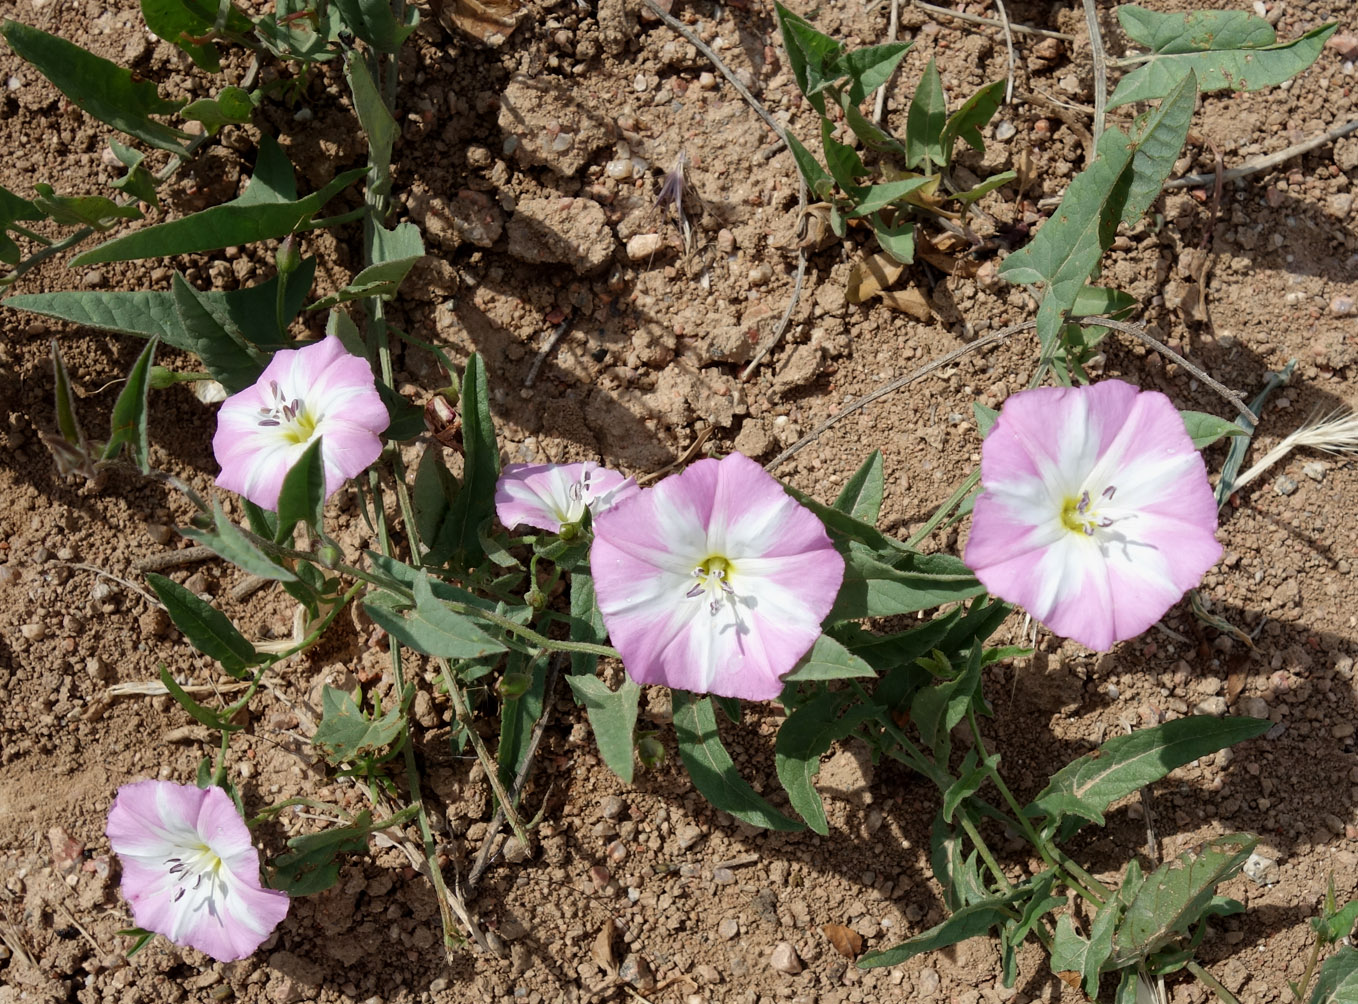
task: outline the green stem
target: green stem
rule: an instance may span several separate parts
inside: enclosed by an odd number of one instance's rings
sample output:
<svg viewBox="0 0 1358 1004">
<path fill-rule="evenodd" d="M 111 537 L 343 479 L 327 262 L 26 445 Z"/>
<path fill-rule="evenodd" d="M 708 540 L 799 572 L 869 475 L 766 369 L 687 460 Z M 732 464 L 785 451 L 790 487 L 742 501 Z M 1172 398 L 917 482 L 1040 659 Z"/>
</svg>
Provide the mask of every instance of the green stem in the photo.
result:
<svg viewBox="0 0 1358 1004">
<path fill-rule="evenodd" d="M 1302 1004 L 1306 1000 L 1311 979 L 1320 954 L 1323 938 L 1317 936 L 1301 980 L 1299 984 L 1299 991 L 1295 988 L 1290 987 L 1298 1004 Z"/>
<path fill-rule="evenodd" d="M 979 468 L 972 472 L 953 494 L 938 509 L 922 527 L 907 539 L 905 543 L 907 547 L 914 547 L 930 535 L 965 498 L 968 493 L 979 483 L 981 474 Z"/>
<path fill-rule="evenodd" d="M 224 729 L 221 734 L 220 743 L 212 779 L 212 785 L 218 787 L 224 787 L 226 780 L 226 756 L 228 751 L 231 732 Z"/>
<path fill-rule="evenodd" d="M 341 807 L 325 801 L 298 796 L 290 798 L 262 809 L 247 825 L 253 827 L 265 821 L 292 806 L 300 805 L 332 812 L 346 822 L 352 821 L 353 815 Z"/>
<path fill-rule="evenodd" d="M 1185 966 L 1205 985 L 1214 992 L 1223 1004 L 1239 1004 L 1237 998 L 1214 977 L 1209 971 L 1194 960 L 1189 960 Z"/>
<path fill-rule="evenodd" d="M 986 771 L 988 776 L 1014 814 L 1014 822 L 1020 829 L 1025 837 L 1047 864 L 1062 872 L 1066 882 L 1083 897 L 1098 906 L 1102 906 L 1110 894 L 1108 889 L 1090 875 L 1077 863 L 1048 841 L 1042 839 L 997 770 L 992 767 Z M 974 707 L 967 708 L 967 718 L 980 761 L 984 764 L 989 758 L 977 721 Z"/>
<path fill-rule="evenodd" d="M 984 840 L 974 824 L 965 811 L 957 813 L 957 819 L 985 863 L 1003 889 L 1007 892 L 1012 889 L 1012 884 L 1004 873 Z"/>
</svg>

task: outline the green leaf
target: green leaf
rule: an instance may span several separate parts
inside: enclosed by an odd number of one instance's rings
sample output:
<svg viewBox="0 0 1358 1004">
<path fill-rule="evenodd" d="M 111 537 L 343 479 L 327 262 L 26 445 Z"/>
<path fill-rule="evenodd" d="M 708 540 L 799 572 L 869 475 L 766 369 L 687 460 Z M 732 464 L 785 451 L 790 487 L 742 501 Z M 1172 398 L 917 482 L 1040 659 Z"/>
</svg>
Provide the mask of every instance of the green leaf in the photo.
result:
<svg viewBox="0 0 1358 1004">
<path fill-rule="evenodd" d="M 153 338 L 142 351 L 128 376 L 124 387 L 117 398 L 112 412 L 110 437 L 100 459 L 109 460 L 115 458 L 125 443 L 132 460 L 143 473 L 149 473 L 149 445 L 147 429 L 147 398 L 149 390 L 149 374 L 158 340 Z"/>
<path fill-rule="evenodd" d="M 789 147 L 793 154 L 794 160 L 808 187 L 819 199 L 827 199 L 833 191 L 834 181 L 811 152 L 806 149 L 793 133 L 787 131 L 786 137 Z"/>
<path fill-rule="evenodd" d="M 1235 875 L 1243 866 L 1259 838 L 1246 834 L 1228 834 L 1208 841 L 1199 852 L 1187 851 L 1156 869 L 1140 886 L 1114 936 L 1112 954 L 1107 965 L 1117 969 L 1141 960 L 1169 944 L 1175 937 L 1186 933 L 1212 901 L 1217 884 Z"/>
<path fill-rule="evenodd" d="M 340 17 L 331 5 L 309 6 L 309 0 L 275 0 L 274 12 L 259 18 L 255 25 L 255 32 L 268 48 L 279 56 L 304 63 L 319 62 L 333 58 L 337 53 L 328 43 L 339 41 Z"/>
<path fill-rule="evenodd" d="M 1017 171 L 1006 171 L 991 176 L 971 189 L 955 193 L 952 197 L 966 204 L 974 203 L 987 194 L 1017 179 Z"/>
<path fill-rule="evenodd" d="M 260 662 L 260 657 L 251 643 L 239 632 L 225 615 L 183 586 L 159 574 L 147 572 L 146 579 L 165 607 L 173 623 L 197 649 L 220 663 L 227 673 L 239 679 L 247 677 L 246 668 Z"/>
<path fill-rule="evenodd" d="M 968 750 L 957 778 L 944 793 L 941 811 L 945 822 L 951 824 L 954 815 L 964 800 L 977 792 L 988 776 L 997 766 L 1000 758 L 998 754 L 992 755 L 979 762 L 975 750 Z"/>
<path fill-rule="evenodd" d="M 309 225 L 312 216 L 336 195 L 366 173 L 366 168 L 354 168 L 340 174 L 318 191 L 297 201 L 264 203 L 246 201 L 249 190 L 237 199 L 181 218 L 123 235 L 76 256 L 70 263 L 73 268 L 85 265 L 200 252 L 284 237 Z"/>
<path fill-rule="evenodd" d="M 871 221 L 874 233 L 881 248 L 902 264 L 911 265 L 914 259 L 916 224 L 907 217 L 892 224 L 887 224 L 879 214 L 873 216 Z"/>
<path fill-rule="evenodd" d="M 1320 918 L 1311 918 L 1311 925 L 1327 944 L 1349 936 L 1358 920 L 1358 899 L 1351 901 L 1341 909 L 1330 911 Z"/>
<path fill-rule="evenodd" d="M 399 22 L 395 19 L 389 0 L 333 0 L 341 18 L 350 31 L 382 53 L 395 54 L 418 24 L 418 11 L 412 6 L 405 8 L 404 19 Z"/>
<path fill-rule="evenodd" d="M 942 887 L 944 901 L 949 910 L 955 912 L 964 907 L 985 901 L 990 895 L 980 874 L 978 854 L 974 849 L 969 855 L 965 853 L 964 840 L 960 832 L 944 823 L 940 814 L 935 814 L 931 828 L 930 847 L 930 862 L 935 878 Z"/>
<path fill-rule="evenodd" d="M 799 660 L 791 671 L 783 678 L 785 683 L 871 677 L 876 675 L 872 667 L 862 659 L 848 651 L 844 646 L 830 636 L 822 634 L 817 639 L 809 651 Z"/>
<path fill-rule="evenodd" d="M 521 695 L 502 700 L 500 712 L 500 734 L 496 757 L 501 784 L 509 791 L 527 756 L 532 732 L 543 712 L 545 690 L 548 672 L 548 653 L 544 652 L 534 659 L 528 672 L 531 683 Z M 513 668 L 523 657 L 518 653 L 511 653 L 509 665 Z M 506 669 L 506 677 L 511 672 L 523 672 L 523 669 Z"/>
<path fill-rule="evenodd" d="M 208 135 L 215 135 L 224 125 L 249 123 L 255 106 L 248 92 L 236 86 L 227 86 L 221 90 L 215 98 L 199 99 L 182 108 L 181 115 L 187 120 L 201 122 Z"/>
<path fill-rule="evenodd" d="M 641 687 L 626 676 L 617 690 L 610 690 L 606 684 L 595 676 L 575 674 L 566 678 L 577 702 L 585 707 L 598 750 L 606 765 L 625 782 L 631 783 L 633 776 L 634 735 Z"/>
<path fill-rule="evenodd" d="M 860 723 L 878 715 L 884 709 L 855 702 L 841 718 L 838 714 L 851 699 L 851 695 L 841 692 L 822 692 L 790 715 L 779 730 L 775 745 L 776 771 L 793 807 L 816 834 L 829 835 L 828 822 L 821 799 L 814 786 L 814 780 L 820 769 L 820 758 L 836 742 L 850 735 Z"/>
<path fill-rule="evenodd" d="M 1246 436 L 1248 432 L 1235 423 L 1220 418 L 1212 414 L 1184 410 L 1180 412 L 1186 428 L 1195 448 L 1201 450 L 1225 436 Z"/>
<path fill-rule="evenodd" d="M 586 562 L 575 569 L 570 576 L 570 641 L 602 645 L 606 637 L 606 632 L 598 606 L 593 577 Z M 572 674 L 576 676 L 593 676 L 597 669 L 599 656 L 590 653 L 572 652 L 570 656 Z"/>
<path fill-rule="evenodd" d="M 275 530 L 275 541 L 280 543 L 292 536 L 297 523 L 302 522 L 315 532 L 320 527 L 325 497 L 326 482 L 324 457 L 322 450 L 323 437 L 317 437 L 290 468 L 284 477 L 276 507 L 277 523 Z"/>
<path fill-rule="evenodd" d="M 144 165 L 144 153 L 124 146 L 115 139 L 110 138 L 109 143 L 110 148 L 119 161 L 128 169 L 126 174 L 120 178 L 110 182 L 110 186 L 140 201 L 159 208 L 160 204 L 157 192 L 157 181 L 151 173 Z"/>
<path fill-rule="evenodd" d="M 180 0 L 141 0 L 140 5 L 143 18 L 149 30 L 158 37 L 179 47 L 191 58 L 200 69 L 210 73 L 220 72 L 220 61 L 216 46 L 212 43 L 195 43 L 189 38 L 206 36 L 213 25 L 213 21 L 199 16 Z"/>
<path fill-rule="evenodd" d="M 297 189 L 294 169 L 281 145 L 271 136 L 265 134 L 260 137 L 254 171 L 245 189 L 235 203 L 242 206 L 291 203 L 297 201 Z"/>
<path fill-rule="evenodd" d="M 384 605 L 365 600 L 364 607 L 377 625 L 402 643 L 425 654 L 459 660 L 476 658 L 506 650 L 503 642 L 486 634 L 470 616 L 455 612 L 432 593 L 428 573 L 423 573 L 414 580 L 413 590 L 415 607 L 405 615 L 396 613 Z"/>
<path fill-rule="evenodd" d="M 833 69 L 842 50 L 838 42 L 817 30 L 805 19 L 793 13 L 775 0 L 775 6 L 790 67 L 800 90 L 823 117 L 826 113 L 825 97 L 821 91 L 826 81 L 833 77 Z"/>
<path fill-rule="evenodd" d="M 1037 283 L 1045 289 L 1037 317 L 1038 333 L 1045 353 L 1051 352 L 1064 319 L 1111 243 L 1119 221 L 1136 222 L 1158 194 L 1184 142 L 1196 99 L 1196 89 L 1191 75 L 1155 110 L 1137 119 L 1131 140 L 1117 128 L 1108 128 L 1099 139 L 1096 160 L 1072 180 L 1059 207 L 1030 243 L 1007 257 L 998 273 L 1014 284 Z"/>
<path fill-rule="evenodd" d="M 190 337 L 179 318 L 177 300 L 172 291 L 140 291 L 126 292 L 67 291 L 43 294 L 17 294 L 4 300 L 4 305 L 85 326 L 148 338 L 159 335 L 164 344 L 200 355 L 197 337 Z M 276 276 L 259 285 L 231 291 L 194 292 L 196 299 L 209 306 L 213 316 L 226 317 L 230 331 L 249 332 L 249 341 L 266 350 L 290 347 L 273 328 L 277 281 Z M 316 258 L 307 258 L 291 278 L 285 294 L 284 315 L 290 318 L 299 311 L 316 268 Z M 259 370 L 245 384 L 252 383 Z"/>
<path fill-rule="evenodd" d="M 396 739 L 402 730 L 403 722 L 400 705 L 395 705 L 380 717 L 370 717 L 359 708 L 350 693 L 327 685 L 323 689 L 322 700 L 323 716 L 312 738 L 312 743 L 319 748 L 334 766 L 379 752 Z"/>
<path fill-rule="evenodd" d="M 173 113 L 181 107 L 182 102 L 164 100 L 159 96 L 155 83 L 136 77 L 129 71 L 72 43 L 15 21 L 7 20 L 0 24 L 0 31 L 16 54 L 34 66 L 75 104 L 97 119 L 154 147 L 178 153 L 183 153 L 186 135 L 150 118 L 152 114 L 161 115 Z"/>
<path fill-rule="evenodd" d="M 935 61 L 931 57 L 918 84 L 908 111 L 905 142 L 906 152 L 906 164 L 907 168 L 927 167 L 930 162 L 944 168 L 948 162 L 944 155 L 943 135 L 947 122 L 946 103 L 941 80 Z"/>
<path fill-rule="evenodd" d="M 299 581 L 294 573 L 271 559 L 244 535 L 224 513 L 219 502 L 214 500 L 214 527 L 210 530 L 201 530 L 187 526 L 181 530 L 182 535 L 196 541 L 242 569 L 246 573 L 285 583 Z"/>
<path fill-rule="evenodd" d="M 346 59 L 345 72 L 359 120 L 368 141 L 369 153 L 368 200 L 389 197 L 391 185 L 391 155 L 397 131 L 397 124 L 369 70 L 368 61 L 352 51 Z M 366 235 L 365 260 L 371 263 L 386 260 L 395 256 L 378 254 L 375 246 L 377 233 L 381 228 L 376 226 Z M 381 5 L 389 8 L 389 0 L 375 0 Z M 349 4 L 365 3 L 369 0 L 348 0 Z"/>
<path fill-rule="evenodd" d="M 341 855 L 366 851 L 371 828 L 371 812 L 363 810 L 352 825 L 343 827 L 330 827 L 320 832 L 301 835 L 288 840 L 289 852 L 278 856 L 273 862 L 275 870 L 272 885 L 294 897 L 313 895 L 333 886 L 339 879 L 339 864 L 335 859 Z"/>
<path fill-rule="evenodd" d="M 680 757 L 699 792 L 714 806 L 752 825 L 770 830 L 793 831 L 802 829 L 803 825 L 775 810 L 739 775 L 733 762 L 721 742 L 711 700 L 678 690 L 672 690 L 674 722 Z"/>
<path fill-rule="evenodd" d="M 193 719 L 213 730 L 227 732 L 236 730 L 242 727 L 226 721 L 215 712 L 200 705 L 189 696 L 169 672 L 168 668 L 161 664 L 159 671 L 160 681 L 169 693 Z"/>
<path fill-rule="evenodd" d="M 46 214 L 30 201 L 22 199 L 0 185 L 0 261 L 13 265 L 18 263 L 21 256 L 17 244 L 8 236 L 7 232 L 16 221 L 34 221 L 44 219 Z"/>
<path fill-rule="evenodd" d="M 1337 27 L 1334 23 L 1323 25 L 1290 42 L 1277 43 L 1275 32 L 1267 21 L 1248 12 L 1203 10 L 1174 14 L 1160 14 L 1130 3 L 1116 8 L 1119 19 L 1130 40 L 1149 49 L 1147 60 L 1124 77 L 1107 103 L 1110 109 L 1133 102 L 1158 99 L 1172 92 L 1189 73 L 1196 76 L 1203 93 L 1221 90 L 1252 91 L 1281 83 L 1306 69 L 1314 62 Z"/>
<path fill-rule="evenodd" d="M 874 450 L 868 458 L 848 480 L 833 505 L 835 509 L 867 524 L 875 524 L 879 516 L 884 491 L 883 458 L 880 450 Z"/>
<path fill-rule="evenodd" d="M 100 231 L 107 230 L 117 219 L 140 219 L 144 215 L 133 205 L 121 206 L 105 196 L 81 196 L 69 197 L 56 194 L 52 186 L 44 183 L 34 183 L 33 188 L 39 193 L 32 203 L 56 223 L 67 226 L 80 227 L 87 226 Z"/>
<path fill-rule="evenodd" d="M 52 339 L 50 345 L 55 377 L 55 406 L 58 429 L 64 441 L 81 454 L 88 453 L 88 444 L 74 408 L 74 396 L 68 372 L 56 339 Z"/>
<path fill-rule="evenodd" d="M 864 145 L 871 149 L 894 152 L 903 156 L 906 148 L 900 141 L 867 118 L 850 99 L 848 94 L 840 94 L 840 105 L 850 129 Z"/>
<path fill-rule="evenodd" d="M 349 284 L 337 291 L 309 305 L 307 310 L 315 310 L 329 307 L 352 300 L 368 297 L 392 298 L 411 269 L 423 259 L 423 253 L 414 256 L 371 265 L 357 273 Z"/>
<path fill-rule="evenodd" d="M 1358 1004 L 1358 949 L 1344 945 L 1338 952 L 1328 958 L 1320 968 L 1315 985 L 1307 1004 Z"/>
<path fill-rule="evenodd" d="M 847 556 L 844 580 L 833 607 L 825 622 L 830 623 L 873 616 L 889 616 L 928 609 L 981 594 L 985 590 L 962 561 L 949 555 L 908 553 L 897 566 L 887 565 L 860 545 L 851 545 Z"/>
<path fill-rule="evenodd" d="M 861 104 L 869 95 L 887 82 L 913 43 L 909 42 L 894 42 L 854 50 L 841 55 L 835 70 L 849 77 L 851 82 L 848 92 L 848 102 L 855 106 Z"/>
<path fill-rule="evenodd" d="M 995 422 L 999 416 L 999 411 L 988 407 L 978 401 L 973 403 L 973 411 L 979 434 L 983 439 L 988 436 Z"/>
<path fill-rule="evenodd" d="M 1268 720 L 1245 717 L 1214 718 L 1207 716 L 1191 716 L 1110 739 L 1092 753 L 1084 755 L 1054 774 L 1045 788 L 1025 810 L 1025 816 L 1045 816 L 1052 825 L 1067 815 L 1103 824 L 1103 814 L 1112 803 L 1164 777 L 1173 769 L 1226 747 L 1262 734 L 1272 725 Z"/>
<path fill-rule="evenodd" d="M 197 290 L 176 271 L 172 277 L 170 296 L 173 304 L 175 319 L 174 331 L 178 346 L 194 353 L 209 373 L 231 394 L 253 385 L 268 363 L 265 354 L 251 345 L 231 324 L 221 301 Z"/>
<path fill-rule="evenodd" d="M 1070 311 L 1071 317 L 1080 317 L 1093 315 L 1106 316 L 1118 319 L 1126 316 L 1139 305 L 1137 299 L 1130 294 L 1113 288 L 1091 285 L 1085 285 L 1077 295 Z"/>
<path fill-rule="evenodd" d="M 938 925 L 889 949 L 868 952 L 859 958 L 858 965 L 863 969 L 897 965 L 923 953 L 942 949 L 984 934 L 993 927 L 1001 926 L 1016 915 L 1011 905 L 1028 891 L 1024 885 L 1003 896 L 992 897 L 959 909 Z"/>
<path fill-rule="evenodd" d="M 426 560 L 432 564 L 440 564 L 456 554 L 464 555 L 467 565 L 475 564 L 482 555 L 476 528 L 493 516 L 495 485 L 499 475 L 499 450 L 489 409 L 486 370 L 480 355 L 474 352 L 468 360 L 463 376 L 460 399 L 465 456 L 462 488 L 452 502 L 450 515 Z"/>
<path fill-rule="evenodd" d="M 939 755 L 941 761 L 946 759 L 946 752 L 949 747 L 949 732 L 963 720 L 981 683 L 981 648 L 977 646 L 972 649 L 962 670 L 952 679 L 922 689 L 916 694 L 911 706 L 911 718 L 925 744 L 932 750 L 941 751 Z"/>
<path fill-rule="evenodd" d="M 833 135 L 834 127 L 828 119 L 822 119 L 822 143 L 827 165 L 831 175 L 842 190 L 856 202 L 865 190 L 857 180 L 867 173 L 859 155 L 853 148 L 836 140 Z"/>
<path fill-rule="evenodd" d="M 917 189 L 927 186 L 936 179 L 932 176 L 920 176 L 886 183 L 870 185 L 855 192 L 854 199 L 855 208 L 850 218 L 859 218 L 876 212 L 898 201 Z"/>
<path fill-rule="evenodd" d="M 979 89 L 955 112 L 948 117 L 941 136 L 942 159 L 941 166 L 952 162 L 956 140 L 960 138 L 978 152 L 984 153 L 985 147 L 980 130 L 985 127 L 1003 102 L 1006 86 L 1006 80 L 998 80 Z"/>
<path fill-rule="evenodd" d="M 443 448 L 438 443 L 431 443 L 425 447 L 417 467 L 415 480 L 411 490 L 411 500 L 418 536 L 426 548 L 439 537 L 442 527 L 450 512 L 450 501 L 457 493 L 457 481 L 447 468 L 442 455 Z"/>
</svg>

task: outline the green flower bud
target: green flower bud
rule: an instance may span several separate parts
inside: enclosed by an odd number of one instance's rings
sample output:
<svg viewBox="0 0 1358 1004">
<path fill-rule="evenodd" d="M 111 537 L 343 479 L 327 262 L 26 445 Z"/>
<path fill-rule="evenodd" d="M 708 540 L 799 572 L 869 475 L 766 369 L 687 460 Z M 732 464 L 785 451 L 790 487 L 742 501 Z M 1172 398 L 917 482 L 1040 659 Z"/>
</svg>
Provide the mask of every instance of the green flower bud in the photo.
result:
<svg viewBox="0 0 1358 1004">
<path fill-rule="evenodd" d="M 290 235 L 282 241 L 275 255 L 275 263 L 280 276 L 286 277 L 296 271 L 301 263 L 301 256 L 296 247 L 294 236 Z"/>
<path fill-rule="evenodd" d="M 322 565 L 327 568 L 333 570 L 340 564 L 343 558 L 343 554 L 340 548 L 334 544 L 330 543 L 325 543 L 317 551 L 317 558 Z"/>
<path fill-rule="evenodd" d="M 503 676 L 497 686 L 497 691 L 500 697 L 505 700 L 513 700 L 523 696 L 532 684 L 532 677 L 522 673 L 508 673 Z"/>
<path fill-rule="evenodd" d="M 660 766 L 665 761 L 665 748 L 659 740 L 650 735 L 639 740 L 636 745 L 638 756 L 643 766 L 649 769 L 653 769 Z"/>
</svg>

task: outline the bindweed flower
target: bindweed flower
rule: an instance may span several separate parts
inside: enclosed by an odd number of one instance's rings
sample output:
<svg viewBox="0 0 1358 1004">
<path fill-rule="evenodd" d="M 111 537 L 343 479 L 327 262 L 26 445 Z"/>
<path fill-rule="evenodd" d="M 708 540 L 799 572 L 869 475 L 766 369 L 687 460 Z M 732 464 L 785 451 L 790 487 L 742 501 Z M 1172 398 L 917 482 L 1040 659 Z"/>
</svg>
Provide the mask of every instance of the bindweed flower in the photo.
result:
<svg viewBox="0 0 1358 1004">
<path fill-rule="evenodd" d="M 563 527 L 578 523 L 587 509 L 596 517 L 603 510 L 640 491 L 633 479 L 592 462 L 566 464 L 509 464 L 505 466 L 496 486 L 495 500 L 497 515 L 507 529 L 525 525 L 560 534 Z"/>
<path fill-rule="evenodd" d="M 200 788 L 163 781 L 147 780 L 121 786 L 109 814 L 105 833 L 122 863 L 122 891 L 130 904 L 136 925 L 164 936 L 176 944 L 197 949 L 222 962 L 248 957 L 286 916 L 290 902 L 286 893 L 262 888 L 259 877 L 259 857 L 246 826 L 226 792 L 219 787 Z"/>
<path fill-rule="evenodd" d="M 380 434 L 390 422 L 367 360 L 349 354 L 334 335 L 302 348 L 277 352 L 254 385 L 227 398 L 220 410 L 212 449 L 222 469 L 215 483 L 236 492 L 265 509 L 275 510 L 285 475 L 314 441 L 321 437 L 327 499 L 349 478 L 364 471 L 381 453 Z"/>
<path fill-rule="evenodd" d="M 721 460 L 703 460 L 597 516 L 590 563 L 602 618 L 629 674 L 636 682 L 662 684 L 688 691 L 757 700 L 775 699 L 782 690 L 781 679 L 813 645 L 842 583 L 845 566 L 819 519 L 789 496 L 775 479 L 749 458 L 734 453 Z"/>
<path fill-rule="evenodd" d="M 982 493 L 977 499 L 964 560 L 992 594 L 1019 605 L 1052 630 L 1098 651 L 1149 629 L 1220 558 L 1221 548 L 1215 538 L 1217 508 L 1201 457 L 1194 448 L 1181 417 L 1166 396 L 1111 379 L 1088 387 L 1032 389 L 1009 397 L 982 447 Z"/>
</svg>

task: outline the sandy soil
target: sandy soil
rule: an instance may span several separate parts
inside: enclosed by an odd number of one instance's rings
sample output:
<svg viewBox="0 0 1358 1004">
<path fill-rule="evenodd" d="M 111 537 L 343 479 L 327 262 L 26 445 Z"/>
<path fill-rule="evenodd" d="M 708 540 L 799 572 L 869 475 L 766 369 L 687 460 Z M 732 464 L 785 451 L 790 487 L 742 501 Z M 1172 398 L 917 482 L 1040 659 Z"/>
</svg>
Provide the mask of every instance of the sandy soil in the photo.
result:
<svg viewBox="0 0 1358 1004">
<path fill-rule="evenodd" d="M 167 697 L 110 696 L 111 686 L 155 679 L 161 662 L 185 682 L 217 682 L 141 589 L 143 563 L 186 546 L 172 529 L 189 511 L 175 491 L 121 474 L 94 485 L 61 480 L 37 433 L 53 426 L 49 339 L 60 339 L 88 428 L 102 425 L 139 344 L 0 309 L 0 1002 L 244 1000 L 252 1002 L 655 1001 L 1076 1001 L 1030 947 L 1015 989 L 1001 987 L 996 946 L 982 939 L 890 969 L 862 973 L 833 949 L 821 926 L 848 924 L 872 947 L 885 947 L 942 919 L 926 856 L 934 794 L 914 778 L 838 750 L 822 769 L 833 836 L 760 834 L 705 806 L 674 759 L 625 787 L 597 760 L 585 720 L 559 686 L 526 800 L 544 819 L 532 857 L 502 853 L 468 901 L 499 951 L 443 956 L 433 893 L 398 849 L 380 844 L 346 864 L 335 889 L 301 902 L 256 957 L 226 966 L 159 940 L 128 963 L 118 930 L 130 924 L 102 827 L 116 786 L 143 776 L 189 779 L 208 739 Z M 499 50 L 474 45 L 428 17 L 406 50 L 396 182 L 400 216 L 420 223 L 434 257 L 396 304 L 395 323 L 462 360 L 474 349 L 486 358 L 505 460 L 598 459 L 640 475 L 663 468 L 708 429 L 711 445 L 767 459 L 853 398 L 982 333 L 1032 316 L 1034 303 L 984 267 L 975 279 L 916 269 L 933 320 L 845 302 L 844 280 L 867 241 L 856 237 L 813 254 L 787 335 L 748 383 L 738 379 L 754 345 L 771 334 L 793 291 L 797 186 L 792 160 L 737 94 L 682 38 L 618 0 L 597 7 L 541 3 Z M 1242 1002 L 1282 1000 L 1305 963 L 1311 917 L 1331 876 L 1343 898 L 1358 885 L 1358 759 L 1354 744 L 1356 474 L 1344 459 L 1299 454 L 1236 498 L 1223 517 L 1224 559 L 1203 584 L 1214 612 L 1256 637 L 1251 650 L 1176 607 L 1165 626 L 1100 658 L 1043 634 L 1033 659 L 990 671 L 991 740 L 1021 797 L 1104 736 L 1197 711 L 1262 715 L 1277 723 L 1267 737 L 1180 770 L 1154 789 L 1154 853 L 1164 857 L 1229 829 L 1257 831 L 1278 867 L 1263 886 L 1240 876 L 1224 889 L 1250 909 L 1215 926 L 1202 957 Z M 1209 191 L 1167 193 L 1155 217 L 1118 238 L 1104 280 L 1136 294 L 1161 337 L 1247 397 L 1293 357 L 1297 375 L 1264 412 L 1256 454 L 1315 412 L 1355 404 L 1358 136 L 1227 186 L 1215 214 Z M 970 403 L 995 405 L 1030 378 L 1035 348 L 1021 335 L 844 420 L 778 472 L 827 502 L 873 447 L 883 450 L 888 478 L 884 527 L 903 535 L 920 524 L 980 458 Z M 988 130 L 988 152 L 961 158 L 978 177 L 1019 164 L 1033 179 L 1021 198 L 1011 185 L 982 204 L 1000 222 L 1036 224 L 1085 159 L 1091 82 L 1088 47 L 1017 37 L 1016 99 Z M 319 648 L 283 666 L 254 708 L 232 769 L 251 807 L 317 789 L 323 775 L 306 742 L 322 683 L 389 685 L 371 626 L 351 617 Z M 184 214 L 232 196 L 249 172 L 260 131 L 280 136 L 309 187 L 364 159 L 341 78 L 325 68 L 312 76 L 298 110 L 266 105 L 250 127 L 226 129 L 163 193 L 167 214 Z M 1286 89 L 1204 99 L 1183 171 L 1238 165 L 1354 118 L 1354 66 L 1333 48 Z M 105 129 L 69 105 L 28 66 L 0 48 L 0 183 L 23 195 L 39 180 L 72 194 L 106 190 Z M 808 138 L 816 125 L 788 70 L 768 3 L 680 4 L 680 13 L 778 117 Z M 452 880 L 486 840 L 491 811 L 479 769 L 449 749 L 446 701 L 425 681 L 416 708 L 420 757 Z M 181 95 L 199 84 L 175 50 L 145 34 L 134 5 L 6 0 L 0 12 L 83 43 Z M 903 4 L 901 34 L 917 39 L 887 107 L 900 109 L 932 54 L 954 102 L 1007 71 L 1000 33 L 926 15 Z M 73 271 L 50 261 L 16 289 L 167 287 L 172 267 L 203 288 L 249 284 L 271 274 L 272 247 L 249 247 L 177 261 Z M 208 490 L 214 412 L 180 388 L 156 394 L 151 419 L 154 464 Z M 293 609 L 281 591 L 234 598 L 240 573 L 214 560 L 170 573 L 215 600 L 256 639 L 290 635 Z M 1167 392 L 1183 407 L 1227 413 L 1207 388 L 1137 346 L 1110 340 L 1102 372 Z M 1129 803 L 1075 850 L 1106 875 L 1148 848 L 1143 806 Z M 772 718 L 756 707 L 726 737 L 747 777 L 773 793 Z M 696 243 L 687 253 L 653 194 L 682 151 L 688 157 Z M 817 23 L 853 45 L 885 38 L 888 6 L 829 0 Z M 1337 15 L 1355 30 L 1346 4 L 1292 0 L 1267 5 L 1286 38 Z M 307 239 L 327 290 L 356 270 L 350 233 Z M 412 349 L 399 358 L 399 388 L 418 402 L 446 381 L 432 357 Z M 1075 11 L 1010 0 L 1011 19 L 1084 35 Z M 346 541 L 366 542 L 353 500 L 340 493 L 331 515 Z M 1206 247 L 1206 316 L 1184 300 Z M 297 817 L 265 832 L 272 847 L 311 822 Z M 549 335 L 567 320 L 570 329 L 527 380 Z M 795 950 L 797 973 L 770 964 L 781 942 Z M 660 695 L 643 709 L 670 742 Z M 1174 983 L 1174 1001 L 1206 1000 L 1199 986 Z M 354 789 L 332 783 L 319 796 L 355 800 Z M 955 530 L 929 546 L 957 549 Z M 1012 846 L 1005 866 L 1029 864 Z M 1019 639 L 1018 616 L 1000 634 Z"/>
</svg>

